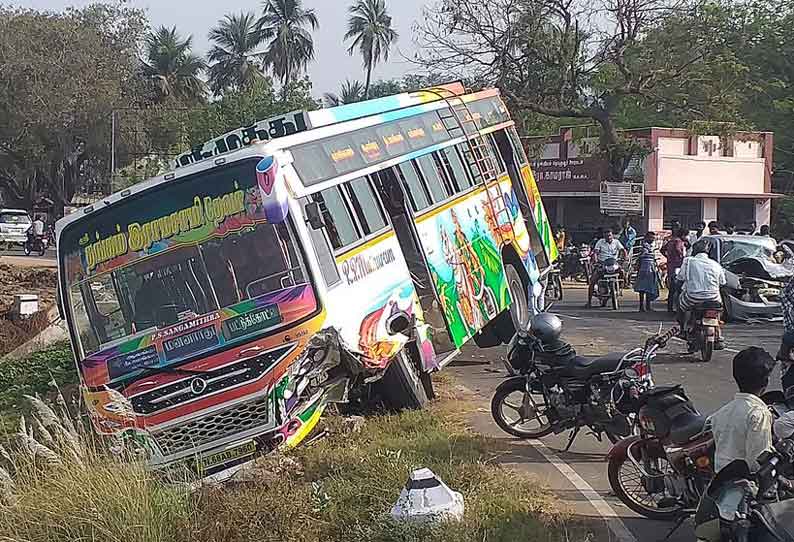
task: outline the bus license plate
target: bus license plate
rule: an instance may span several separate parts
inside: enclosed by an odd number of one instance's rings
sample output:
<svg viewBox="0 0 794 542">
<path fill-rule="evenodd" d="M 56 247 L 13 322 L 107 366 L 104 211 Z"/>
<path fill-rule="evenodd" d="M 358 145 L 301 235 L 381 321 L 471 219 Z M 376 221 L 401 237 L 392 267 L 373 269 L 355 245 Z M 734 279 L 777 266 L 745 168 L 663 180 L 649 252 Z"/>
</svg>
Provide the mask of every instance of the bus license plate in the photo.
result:
<svg viewBox="0 0 794 542">
<path fill-rule="evenodd" d="M 200 457 L 197 462 L 198 471 L 206 470 L 241 458 L 246 456 L 253 455 L 257 449 L 255 441 L 250 441 L 223 451 L 217 452 Z"/>
</svg>

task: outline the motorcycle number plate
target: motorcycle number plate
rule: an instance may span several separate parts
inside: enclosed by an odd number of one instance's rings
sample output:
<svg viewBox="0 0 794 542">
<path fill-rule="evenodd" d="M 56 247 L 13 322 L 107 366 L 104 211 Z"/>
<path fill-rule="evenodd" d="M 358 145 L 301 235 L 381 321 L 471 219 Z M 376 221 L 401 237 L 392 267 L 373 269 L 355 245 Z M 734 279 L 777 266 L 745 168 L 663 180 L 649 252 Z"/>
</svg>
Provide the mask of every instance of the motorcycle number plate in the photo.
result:
<svg viewBox="0 0 794 542">
<path fill-rule="evenodd" d="M 702 323 L 703 325 L 708 326 L 719 326 L 719 320 L 715 318 L 703 318 Z"/>
</svg>

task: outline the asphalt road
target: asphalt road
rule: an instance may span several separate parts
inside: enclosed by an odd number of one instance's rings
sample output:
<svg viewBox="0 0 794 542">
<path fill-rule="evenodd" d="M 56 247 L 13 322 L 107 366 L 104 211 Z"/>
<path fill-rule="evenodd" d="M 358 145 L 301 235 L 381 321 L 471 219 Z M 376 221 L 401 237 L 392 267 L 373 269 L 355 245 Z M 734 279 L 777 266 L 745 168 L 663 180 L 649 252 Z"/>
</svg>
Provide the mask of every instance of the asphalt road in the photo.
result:
<svg viewBox="0 0 794 542">
<path fill-rule="evenodd" d="M 11 265 L 22 267 L 56 267 L 56 252 L 54 248 L 50 248 L 46 251 L 44 256 L 40 257 L 37 255 L 25 256 L 23 248 L 15 246 L 10 250 L 0 249 L 0 263 L 5 263 Z"/>
<path fill-rule="evenodd" d="M 481 350 L 468 347 L 450 369 L 464 385 L 475 392 L 480 400 L 478 411 L 473 414 L 473 422 L 476 429 L 490 436 L 503 439 L 513 452 L 503 462 L 534 474 L 555 491 L 578 515 L 600 517 L 614 513 L 621 521 L 608 520 L 613 532 L 605 539 L 650 542 L 663 539 L 672 526 L 639 517 L 612 496 L 608 481 L 605 455 L 609 449 L 609 442 L 599 443 L 594 437 L 581 433 L 570 452 L 562 452 L 568 440 L 568 433 L 543 439 L 546 449 L 515 439 L 501 432 L 490 417 L 489 402 L 493 391 L 506 374 L 497 364 L 487 363 L 504 354 L 502 349 Z M 710 414 L 731 399 L 736 391 L 731 372 L 732 357 L 740 350 L 748 346 L 760 346 L 775 354 L 782 333 L 782 323 L 762 324 L 729 324 L 724 329 L 727 346 L 726 351 L 716 352 L 712 361 L 707 365 L 686 354 L 685 343 L 672 340 L 666 350 L 659 353 L 653 367 L 656 385 L 682 383 L 702 413 Z M 580 285 L 566 285 L 565 300 L 554 307 L 553 311 L 561 316 L 564 322 L 563 336 L 573 344 L 580 355 L 597 355 L 612 351 L 625 351 L 640 345 L 650 335 L 673 325 L 672 317 L 664 311 L 663 302 L 658 302 L 658 311 L 650 314 L 637 312 L 638 302 L 633 292 L 627 292 L 621 310 L 584 309 L 585 292 Z M 677 542 L 690 542 L 695 539 L 691 525 L 686 524 L 670 540 Z M 599 497 L 610 506 L 598 511 Z M 625 525 L 630 532 L 620 537 L 620 529 Z M 562 464 L 555 467 L 548 461 L 562 459 Z M 780 379 L 775 375 L 773 382 L 777 387 Z"/>
</svg>

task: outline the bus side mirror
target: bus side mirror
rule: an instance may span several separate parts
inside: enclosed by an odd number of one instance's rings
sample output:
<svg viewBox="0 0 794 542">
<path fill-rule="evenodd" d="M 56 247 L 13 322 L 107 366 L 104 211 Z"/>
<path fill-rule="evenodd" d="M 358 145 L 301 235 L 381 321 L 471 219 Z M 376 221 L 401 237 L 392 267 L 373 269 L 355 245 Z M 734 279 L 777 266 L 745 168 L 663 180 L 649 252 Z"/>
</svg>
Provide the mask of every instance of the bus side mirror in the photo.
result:
<svg viewBox="0 0 794 542">
<path fill-rule="evenodd" d="M 306 204 L 304 208 L 306 214 L 307 220 L 310 225 L 314 230 L 318 230 L 326 227 L 320 208 L 319 203 L 313 201 Z"/>
</svg>

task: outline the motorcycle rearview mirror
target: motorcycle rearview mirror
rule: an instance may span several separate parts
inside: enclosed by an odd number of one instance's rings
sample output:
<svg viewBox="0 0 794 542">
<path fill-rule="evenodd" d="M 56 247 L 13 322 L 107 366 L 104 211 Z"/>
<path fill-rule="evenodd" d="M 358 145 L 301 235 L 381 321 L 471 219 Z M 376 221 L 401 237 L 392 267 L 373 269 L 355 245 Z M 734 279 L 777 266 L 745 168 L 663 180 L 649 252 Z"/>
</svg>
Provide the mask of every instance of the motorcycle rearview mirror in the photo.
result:
<svg viewBox="0 0 794 542">
<path fill-rule="evenodd" d="M 405 311 L 400 311 L 389 317 L 386 323 L 386 327 L 390 335 L 405 334 L 411 328 L 411 318 Z"/>
<path fill-rule="evenodd" d="M 304 208 L 305 210 L 307 221 L 314 230 L 319 230 L 325 228 L 326 226 L 318 201 L 313 201 L 306 204 Z"/>
</svg>

